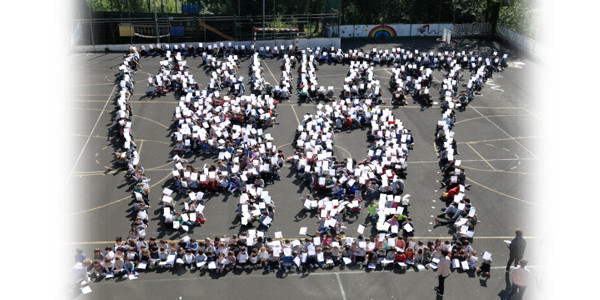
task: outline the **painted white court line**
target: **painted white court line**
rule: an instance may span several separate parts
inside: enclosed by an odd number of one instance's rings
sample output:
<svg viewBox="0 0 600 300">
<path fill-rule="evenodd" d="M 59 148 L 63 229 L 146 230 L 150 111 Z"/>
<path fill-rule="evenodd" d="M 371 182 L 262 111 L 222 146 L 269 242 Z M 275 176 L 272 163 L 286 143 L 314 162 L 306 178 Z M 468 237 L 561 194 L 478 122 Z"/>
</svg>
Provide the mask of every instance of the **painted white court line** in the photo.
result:
<svg viewBox="0 0 600 300">
<path fill-rule="evenodd" d="M 518 161 L 539 160 L 536 158 L 509 158 L 505 159 L 487 159 L 486 161 L 490 162 L 499 161 Z M 74 175 L 83 174 L 95 174 L 106 173 L 106 169 L 102 171 L 85 171 L 75 172 L 71 173 Z M 410 164 L 419 164 L 438 163 L 438 161 L 408 161 L 405 163 Z M 146 172 L 151 171 L 171 171 L 174 169 L 166 168 L 161 168 L 157 169 L 147 169 L 145 170 Z M 484 162 L 484 160 L 478 159 L 464 160 L 463 158 L 462 162 Z"/>
<path fill-rule="evenodd" d="M 361 274 L 369 276 L 365 269 L 353 271 L 317 272 L 305 272 L 297 273 L 296 271 L 292 271 L 293 273 L 286 274 L 286 276 L 293 277 L 328 276 L 335 275 L 337 279 L 345 300 L 345 294 L 339 275 L 352 275 Z M 148 279 L 144 279 L 144 277 L 138 277 L 138 280 L 131 281 L 127 280 L 122 282 L 128 285 L 145 282 L 145 283 L 154 282 L 188 281 L 196 281 L 202 279 L 206 279 L 215 280 L 208 276 L 199 276 L 195 275 L 191 277 L 182 278 L 178 276 L 169 276 L 169 278 Z M 262 274 L 262 268 L 255 271 L 261 274 L 246 274 L 234 275 L 230 277 L 223 277 L 223 279 L 232 278 L 258 278 L 256 277 L 265 278 L 270 274 Z M 429 268 L 424 271 L 415 271 L 414 268 L 409 268 L 405 270 L 406 273 L 415 272 L 424 272 L 428 271 L 432 274 L 435 272 Z M 101 280 L 103 281 L 93 283 L 94 285 L 105 284 L 116 284 L 109 280 Z M 505 269 L 505 266 L 495 266 L 489 268 L 492 270 L 496 270 Z M 543 266 L 529 265 L 526 267 L 529 269 L 543 268 Z M 395 275 L 391 269 L 385 269 L 391 274 Z"/>
<path fill-rule="evenodd" d="M 537 160 L 539 160 L 539 158 L 523 145 L 496 124 L 492 121 L 486 116 L 484 115 L 475 108 L 473 107 L 471 107 L 472 109 L 484 118 L 489 122 L 496 127 L 503 133 L 512 140 L 519 145 L 530 154 Z"/>
<path fill-rule="evenodd" d="M 341 293 L 343 300 L 346 300 L 346 297 L 344 289 L 342 284 L 338 273 L 335 273 L 337 281 L 338 281 L 338 284 L 340 288 Z"/>
<path fill-rule="evenodd" d="M 76 161 L 67 178 L 67 182 L 69 179 L 72 175 L 80 160 L 84 151 L 92 136 L 92 135 L 96 128 L 112 96 L 117 86 L 118 85 L 115 85 L 106 101 L 104 106 L 93 127 L 91 130 L 87 140 L 82 148 L 80 153 Z"/>
</svg>

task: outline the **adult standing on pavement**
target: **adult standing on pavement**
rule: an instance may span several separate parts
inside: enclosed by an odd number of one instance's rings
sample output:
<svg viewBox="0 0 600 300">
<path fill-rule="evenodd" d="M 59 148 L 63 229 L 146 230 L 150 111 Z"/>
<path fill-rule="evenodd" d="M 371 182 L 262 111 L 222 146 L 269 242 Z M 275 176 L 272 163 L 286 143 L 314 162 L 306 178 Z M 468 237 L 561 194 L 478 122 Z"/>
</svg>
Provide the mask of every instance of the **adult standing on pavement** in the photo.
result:
<svg viewBox="0 0 600 300">
<path fill-rule="evenodd" d="M 87 268 L 92 264 L 92 260 L 90 258 L 86 258 L 81 262 L 77 262 L 72 268 L 69 272 L 69 281 L 72 285 L 83 286 L 87 285 L 90 281 L 90 279 L 87 272 Z"/>
<path fill-rule="evenodd" d="M 517 293 L 517 299 L 522 299 L 524 293 L 527 287 L 529 281 L 531 277 L 530 270 L 526 269 L 528 262 L 526 259 L 521 259 L 519 262 L 517 267 L 510 272 L 510 276 L 512 285 L 508 291 L 505 299 L 510 299 L 511 295 Z"/>
<path fill-rule="evenodd" d="M 448 257 L 449 251 L 445 249 L 441 250 L 442 257 L 439 262 L 438 267 L 436 274 L 436 276 L 438 279 L 438 286 L 433 288 L 437 291 L 438 295 L 443 295 L 444 293 L 444 283 L 446 278 L 451 274 L 450 265 L 450 261 Z"/>
<path fill-rule="evenodd" d="M 517 228 L 515 231 L 515 236 L 508 246 L 510 250 L 508 262 L 506 268 L 507 273 L 510 269 L 510 265 L 514 262 L 515 267 L 517 267 L 518 262 L 522 259 L 525 251 L 526 246 L 526 242 L 524 238 L 523 239 L 523 234 L 521 230 Z"/>
</svg>

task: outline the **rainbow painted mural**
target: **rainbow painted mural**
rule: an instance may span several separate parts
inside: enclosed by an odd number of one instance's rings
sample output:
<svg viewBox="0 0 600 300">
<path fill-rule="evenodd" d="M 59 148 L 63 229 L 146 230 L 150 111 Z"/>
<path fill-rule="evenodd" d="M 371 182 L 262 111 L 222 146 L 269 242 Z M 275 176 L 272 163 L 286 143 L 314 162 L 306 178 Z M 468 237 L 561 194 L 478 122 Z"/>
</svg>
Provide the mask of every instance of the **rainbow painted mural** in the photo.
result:
<svg viewBox="0 0 600 300">
<path fill-rule="evenodd" d="M 380 26 L 376 26 L 369 31 L 368 37 L 396 37 L 396 31 L 391 27 L 387 25 L 378 25 Z"/>
</svg>

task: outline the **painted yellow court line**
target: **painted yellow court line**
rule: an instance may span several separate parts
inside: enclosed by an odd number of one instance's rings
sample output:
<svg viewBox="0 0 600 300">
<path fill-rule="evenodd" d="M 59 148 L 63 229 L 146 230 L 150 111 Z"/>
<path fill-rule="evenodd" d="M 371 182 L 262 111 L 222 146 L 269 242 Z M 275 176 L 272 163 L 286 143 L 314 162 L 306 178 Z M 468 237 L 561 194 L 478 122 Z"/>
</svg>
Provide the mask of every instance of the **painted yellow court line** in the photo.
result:
<svg viewBox="0 0 600 300">
<path fill-rule="evenodd" d="M 94 173 L 84 174 L 73 174 L 72 177 L 79 177 L 98 176 L 112 175 L 115 174 L 122 172 L 127 172 L 123 170 L 119 170 L 117 171 L 109 171 L 111 172 L 99 171 Z"/>
<path fill-rule="evenodd" d="M 469 146 L 480 158 L 481 159 L 487 164 L 494 170 L 496 170 L 493 165 L 490 164 L 492 163 L 490 163 L 478 152 L 469 144 L 466 145 Z"/>
<path fill-rule="evenodd" d="M 140 146 L 138 150 L 137 151 L 139 156 L 141 157 L 141 154 L 144 141 L 141 141 L 140 144 Z"/>
<path fill-rule="evenodd" d="M 175 101 L 165 101 L 145 100 L 131 100 L 127 103 L 130 104 L 145 104 L 149 103 L 160 104 L 175 104 L 179 102 Z M 75 102 L 90 103 L 103 102 L 105 101 L 97 100 L 67 100 L 67 102 Z"/>
<path fill-rule="evenodd" d="M 538 119 L 543 121 L 544 119 L 540 117 L 532 112 L 525 108 L 522 109 L 529 113 L 533 116 L 537 118 Z"/>
<path fill-rule="evenodd" d="M 141 119 L 146 120 L 159 125 L 167 129 L 169 128 L 169 127 L 159 122 L 149 118 L 137 115 L 134 117 L 137 119 Z M 79 107 L 69 107 L 66 109 L 83 110 L 96 110 L 100 111 L 100 109 L 93 108 Z"/>
<path fill-rule="evenodd" d="M 523 175 L 534 175 L 534 173 L 520 172 L 515 171 L 499 170 L 498 169 L 494 170 L 488 170 L 475 168 L 471 167 L 463 166 L 464 169 L 472 170 L 476 171 L 489 172 L 495 173 L 493 172 L 500 173 L 516 174 Z"/>
<path fill-rule="evenodd" d="M 277 147 L 276 150 L 278 150 L 283 147 L 289 145 L 291 145 L 291 143 L 286 143 L 284 144 L 283 144 Z"/>
<path fill-rule="evenodd" d="M 106 204 L 102 205 L 89 209 L 78 212 L 71 213 L 64 216 L 72 216 L 81 214 L 96 210 L 115 204 L 123 201 L 129 199 L 133 198 L 132 197 L 131 195 L 125 197 Z M 151 189 L 159 184 L 160 184 L 171 176 L 172 176 L 172 172 L 168 172 L 170 173 L 167 175 L 159 181 L 150 186 Z"/>
<path fill-rule="evenodd" d="M 144 104 L 176 104 L 180 102 L 175 101 L 166 101 L 144 100 L 130 100 L 129 104 L 137 104 L 135 103 Z M 520 107 L 491 107 L 469 106 L 471 107 L 481 109 L 519 109 L 526 110 L 526 108 Z M 401 108 L 414 108 L 421 109 L 421 106 L 415 105 L 398 106 L 388 105 L 379 105 L 379 107 L 386 108 L 392 108 L 396 107 Z M 278 106 L 290 106 L 294 107 L 311 106 L 316 106 L 319 104 L 312 104 L 308 103 L 299 105 L 291 103 L 279 103 Z M 104 100 L 67 100 L 67 102 L 80 102 L 84 103 L 87 102 L 91 103 L 98 102 L 104 102 Z M 495 115 L 498 116 L 535 116 L 532 112 L 531 115 Z M 455 124 L 469 120 L 480 119 L 483 117 L 477 117 L 479 118 L 467 119 L 455 122 Z M 146 94 L 133 94 L 136 95 L 142 96 Z M 327 102 L 323 103 L 327 105 Z"/>
<path fill-rule="evenodd" d="M 457 144 L 472 144 L 486 142 L 487 142 L 506 141 L 516 139 L 527 139 L 540 138 L 540 136 L 527 136 L 525 137 L 504 138 L 494 139 L 488 140 L 470 141 L 461 142 L 457 142 Z"/>
<path fill-rule="evenodd" d="M 532 202 L 520 199 L 516 197 L 508 195 L 504 193 L 498 191 L 494 189 L 488 187 L 475 181 L 468 177 L 467 176 L 467 180 L 471 182 L 488 190 L 493 192 L 511 199 L 519 201 L 525 203 L 533 205 L 540 207 L 546 207 L 543 205 Z"/>
<path fill-rule="evenodd" d="M 379 107 L 384 108 L 408 108 L 421 109 L 422 107 L 418 105 L 392 106 L 394 105 L 379 105 Z M 526 108 L 518 107 L 485 107 L 473 106 L 469 106 L 469 107 L 481 109 L 524 109 Z M 309 104 L 311 103 L 304 104 L 304 103 L 300 105 L 291 103 L 280 103 L 277 105 L 288 106 L 295 106 L 299 107 L 304 106 L 316 106 L 319 104 Z M 324 104 L 330 103 L 325 101 L 323 104 L 326 105 Z"/>
<path fill-rule="evenodd" d="M 279 80 L 276 78 L 270 69 L 267 63 L 265 62 L 264 64 L 267 69 L 273 78 L 276 82 L 278 84 L 280 84 Z M 261 60 L 261 63 L 265 61 Z"/>
<path fill-rule="evenodd" d="M 266 62 L 264 64 L 268 71 L 271 75 L 275 81 L 278 85 L 280 84 L 279 80 L 275 77 L 271 70 Z M 299 120 L 298 116 L 293 105 L 290 105 L 290 106 L 292 109 L 298 124 L 299 125 L 301 124 Z M 263 61 L 264 60 L 261 60 L 261 64 Z"/>
<path fill-rule="evenodd" d="M 96 110 L 100 111 L 100 113 L 95 123 L 90 132 L 88 137 L 79 154 L 69 174 L 68 178 L 70 178 L 79 162 L 90 140 L 91 136 L 96 129 L 97 126 L 100 120 L 104 113 L 109 102 L 110 98 L 114 92 L 117 86 L 115 85 L 112 89 L 110 94 L 106 100 L 104 106 L 102 110 L 98 109 Z"/>
<path fill-rule="evenodd" d="M 503 129 L 502 128 L 476 109 L 474 107 L 473 109 L 474 111 L 480 115 L 480 116 L 485 118 L 488 122 L 496 127 L 500 132 L 504 133 L 507 137 L 511 138 L 514 142 L 520 146 L 532 156 L 539 160 L 539 158 L 526 147 L 513 137 L 509 134 Z"/>
<path fill-rule="evenodd" d="M 494 117 L 531 117 L 531 115 L 490 115 L 488 116 L 478 117 L 461 120 L 454 123 L 455 124 L 457 124 L 469 121 Z"/>
<path fill-rule="evenodd" d="M 141 142 L 145 141 L 149 142 L 153 142 L 169 145 L 171 144 L 168 142 L 158 140 L 142 139 L 138 139 L 135 141 Z M 96 136 L 91 136 L 91 138 L 101 138 L 105 139 L 109 138 L 108 136 L 94 135 Z M 70 135 L 72 136 L 81 137 L 88 137 L 88 135 L 80 134 L 76 134 L 74 133 Z"/>
<path fill-rule="evenodd" d="M 108 96 L 105 94 L 75 94 L 70 96 L 77 97 L 84 97 L 101 96 Z M 144 93 L 135 93 L 130 95 L 134 96 L 142 96 L 147 95 Z"/>
<path fill-rule="evenodd" d="M 108 244 L 114 244 L 116 241 L 90 241 L 86 242 L 70 242 L 64 243 L 67 245 L 85 245 Z M 510 239 L 514 238 L 514 236 L 474 236 L 473 239 Z M 445 238 L 449 239 L 452 237 L 433 236 L 428 237 L 411 237 L 412 239 L 429 240 L 441 239 L 445 239 Z M 524 236 L 525 239 L 541 239 L 541 236 Z M 172 241 L 179 242 L 179 240 L 165 240 L 168 242 Z M 199 240 L 201 239 L 196 239 Z"/>
<path fill-rule="evenodd" d="M 302 124 L 301 123 L 299 120 L 298 116 L 295 110 L 294 106 L 289 106 L 291 107 L 297 121 L 298 125 Z"/>
<path fill-rule="evenodd" d="M 343 147 L 337 145 L 333 145 L 333 147 L 336 147 L 344 151 L 348 154 L 349 157 L 348 158 L 352 159 L 352 155 L 351 154 L 348 150 Z"/>
<path fill-rule="evenodd" d="M 338 148 L 342 150 L 348 154 L 348 158 L 352 159 L 352 155 L 351 154 L 348 150 L 343 147 L 336 145 L 334 145 L 332 146 Z M 291 143 L 286 143 L 277 147 L 276 150 L 278 150 L 283 147 L 286 146 L 293 144 Z"/>
<path fill-rule="evenodd" d="M 114 85 L 114 83 L 110 82 L 109 83 L 93 84 L 74 85 L 68 86 L 71 87 L 80 87 L 97 86 L 110 85 Z"/>
</svg>

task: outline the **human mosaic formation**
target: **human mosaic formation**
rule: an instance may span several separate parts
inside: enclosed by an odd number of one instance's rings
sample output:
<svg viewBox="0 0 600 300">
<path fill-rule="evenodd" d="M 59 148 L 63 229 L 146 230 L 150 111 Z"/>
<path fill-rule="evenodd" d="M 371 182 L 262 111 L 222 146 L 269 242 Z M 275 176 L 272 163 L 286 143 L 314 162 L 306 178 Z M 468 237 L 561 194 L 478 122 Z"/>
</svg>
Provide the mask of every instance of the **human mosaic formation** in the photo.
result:
<svg viewBox="0 0 600 300">
<path fill-rule="evenodd" d="M 118 125 L 118 133 L 117 137 L 121 146 L 115 153 L 115 164 L 127 170 L 125 177 L 129 182 L 134 182 L 135 188 L 133 193 L 136 201 L 135 207 L 136 213 L 134 220 L 134 229 L 143 233 L 147 226 L 148 216 L 147 209 L 150 208 L 150 189 L 149 184 L 151 179 L 146 176 L 144 167 L 140 163 L 141 158 L 137 151 L 137 147 L 132 126 L 133 122 L 133 113 L 129 102 L 133 93 L 134 84 L 133 75 L 139 66 L 140 55 L 136 47 L 132 47 L 130 53 L 124 56 L 124 60 L 119 67 L 119 73 L 116 79 L 119 83 L 119 92 L 117 98 L 117 105 L 118 109 L 116 113 L 115 120 Z"/>
<path fill-rule="evenodd" d="M 474 206 L 464 193 L 469 187 L 460 162 L 453 130 L 456 113 L 468 105 L 487 79 L 506 66 L 507 56 L 486 58 L 473 51 L 461 52 L 428 53 L 397 48 L 386 50 L 338 49 L 259 48 L 222 44 L 150 45 L 131 49 L 120 69 L 117 121 L 124 147 L 116 153 L 116 160 L 128 170 L 126 177 L 136 181 L 136 219 L 125 241 L 120 237 L 102 253 L 98 248 L 90 259 L 78 249 L 73 273 L 86 281 L 80 270 L 90 266 L 93 276 L 99 278 L 125 275 L 134 280 L 138 271 L 166 267 L 198 269 L 219 274 L 236 269 L 255 269 L 297 271 L 348 266 L 391 269 L 396 268 L 436 269 L 444 251 L 448 251 L 453 270 L 475 270 L 477 262 L 482 261 L 478 272 L 490 275 L 491 253 L 485 251 L 481 260 L 471 244 L 477 217 Z M 133 91 L 132 72 L 138 67 L 140 56 L 163 56 L 157 75 L 148 78 L 148 97 L 172 92 L 180 98 L 173 115 L 174 131 L 173 183 L 164 188 L 159 202 L 163 207 L 162 221 L 174 230 L 187 231 L 208 221 L 203 212 L 205 195 L 228 193 L 239 195 L 238 217 L 242 226 L 239 234 L 198 240 L 187 236 L 174 241 L 146 239 L 145 230 L 148 224 L 149 192 L 148 181 L 140 165 L 131 128 L 131 110 L 127 103 Z M 408 155 L 415 145 L 412 132 L 393 116 L 392 110 L 382 107 L 381 87 L 373 72 L 376 65 L 393 66 L 389 87 L 394 105 L 406 105 L 409 95 L 425 107 L 433 104 L 430 93 L 435 69 L 447 71 L 440 92 L 442 115 L 435 132 L 443 187 L 448 191 L 441 196 L 447 207 L 435 220 L 436 226 L 451 225 L 455 230 L 452 240 L 413 240 L 415 229 L 409 215 L 410 195 L 404 194 Z M 304 227 L 300 228 L 301 239 L 284 238 L 281 232 L 267 233 L 275 214 L 275 204 L 265 187 L 279 179 L 279 170 L 287 161 L 311 192 L 300 199 L 302 210 L 319 212 L 320 225 L 313 235 Z M 298 68 L 297 89 L 300 101 L 328 101 L 317 105 L 315 114 L 306 114 L 297 129 L 293 141 L 294 153 L 286 157 L 264 130 L 277 123 L 277 104 L 292 94 L 293 69 Z M 335 132 L 364 128 L 370 144 L 365 159 L 336 158 L 333 151 Z M 317 76 L 318 64 L 347 64 L 349 69 L 337 101 L 332 87 L 318 86 Z M 364 235 L 365 226 L 360 224 L 356 234 L 347 233 L 343 218 L 364 208 L 368 210 L 367 220 L 376 228 L 374 235 Z M 282 58 L 282 76 L 274 87 L 264 79 L 260 61 L 268 56 Z M 199 57 L 200 65 L 210 72 L 210 81 L 203 90 L 190 72 L 189 57 Z M 192 166 L 183 156 L 189 153 L 217 157 L 218 163 Z M 246 95 L 239 62 L 241 58 L 251 59 L 248 82 L 252 94 Z M 181 209 L 176 204 L 174 193 L 188 196 Z M 467 69 L 473 74 L 462 90 L 460 84 Z"/>
<path fill-rule="evenodd" d="M 359 100 L 359 92 L 347 94 L 346 100 L 334 101 L 326 105 L 318 104 L 316 115 L 306 114 L 296 132 L 293 144 L 295 151 L 288 159 L 311 192 L 312 193 L 302 198 L 303 210 L 318 210 L 321 221 L 318 232 L 323 233 L 331 230 L 335 233 L 343 232 L 345 228 L 343 221 L 344 216 L 360 210 L 364 198 L 373 204 L 368 207 L 378 231 L 396 234 L 401 230 L 405 236 L 414 235 L 412 225 L 404 213 L 408 205 L 408 194 L 402 198 L 406 168 L 406 156 L 413 143 L 412 136 L 399 119 L 394 118 L 391 110 L 379 108 L 371 98 L 377 96 L 379 85 L 373 79 L 372 67 L 365 61 L 361 64 L 351 61 L 349 75 L 345 81 L 345 88 L 350 84 L 359 84 L 374 87 L 370 94 L 361 96 L 366 99 L 362 104 Z M 368 128 L 367 136 L 371 144 L 366 158 L 358 162 L 350 158 L 339 160 L 334 156 L 333 147 L 335 132 L 360 128 Z M 308 62 L 304 53 L 302 61 L 306 68 L 300 68 L 301 75 L 307 70 L 315 70 L 309 67 L 314 61 L 311 54 Z M 302 81 L 302 85 L 310 84 Z M 372 199 L 379 199 L 377 203 Z"/>
<path fill-rule="evenodd" d="M 232 236 L 225 235 L 199 240 L 185 236 L 179 240 L 158 240 L 153 237 L 149 239 L 130 237 L 124 242 L 119 236 L 113 245 L 108 246 L 102 251 L 97 248 L 89 259 L 79 248 L 74 258 L 79 265 L 92 261 L 91 276 L 96 279 L 126 276 L 133 280 L 141 272 L 163 268 L 183 268 L 219 274 L 239 269 L 248 271 L 260 269 L 266 271 L 304 272 L 317 269 L 348 268 L 388 270 L 414 268 L 419 270 L 436 269 L 443 250 L 450 252 L 454 268 L 458 270 L 475 270 L 478 252 L 472 248 L 468 239 L 464 238 L 458 241 L 443 240 L 416 241 L 411 238 L 391 237 L 384 233 L 380 233 L 371 238 L 361 234 L 353 236 L 342 234 L 307 235 L 305 239 L 292 239 L 284 238 L 279 231 L 272 236 L 255 229 L 251 229 Z M 491 254 L 485 251 L 484 256 L 491 260 Z"/>
<path fill-rule="evenodd" d="M 443 180 L 440 180 L 441 188 L 445 188 L 447 192 L 443 193 L 440 198 L 444 202 L 446 207 L 441 214 L 435 217 L 435 227 L 446 225 L 450 225 L 454 232 L 455 239 L 464 238 L 472 238 L 478 221 L 475 208 L 472 204 L 470 199 L 465 195 L 465 190 L 471 187 L 465 183 L 466 179 L 465 171 L 461 164 L 461 160 L 457 160 L 454 156 L 459 154 L 456 141 L 454 138 L 455 133 L 452 129 L 456 120 L 454 108 L 461 107 L 462 103 L 454 103 L 453 100 L 458 89 L 458 82 L 462 76 L 460 73 L 461 67 L 452 62 L 447 77 L 444 81 L 442 96 L 445 102 L 442 106 L 442 120 L 438 121 L 435 131 L 435 142 L 439 159 L 440 174 Z M 489 275 L 489 271 L 484 274 Z"/>
<path fill-rule="evenodd" d="M 240 194 L 240 207 L 238 213 L 243 227 L 256 222 L 261 226 L 269 227 L 273 219 L 275 204 L 265 189 L 266 185 L 271 184 L 279 177 L 279 170 L 283 163 L 283 153 L 277 149 L 270 134 L 262 131 L 276 123 L 276 100 L 267 95 L 255 94 L 244 96 L 243 77 L 237 78 L 239 68 L 237 55 L 228 55 L 224 63 L 212 59 L 211 55 L 207 55 L 207 67 L 211 72 L 210 84 L 207 89 L 200 90 L 197 85 L 188 85 L 195 80 L 187 70 L 187 65 L 180 52 L 171 53 L 167 50 L 158 75 L 175 84 L 169 86 L 175 93 L 180 95 L 179 105 L 175 109 L 174 120 L 177 128 L 173 134 L 176 145 L 175 168 L 173 172 L 174 186 L 165 189 L 162 198 L 164 222 L 187 231 L 190 226 L 200 225 L 206 221 L 203 214 L 203 198 L 205 193 L 216 194 L 223 192 Z M 206 164 L 197 169 L 178 156 L 191 153 L 219 156 L 217 165 Z M 171 195 L 173 191 L 180 193 L 188 193 L 190 200 L 184 202 L 185 208 L 179 212 Z M 251 80 L 259 81 L 261 75 L 252 73 Z M 254 68 L 258 62 L 257 55 L 252 55 Z"/>
</svg>

